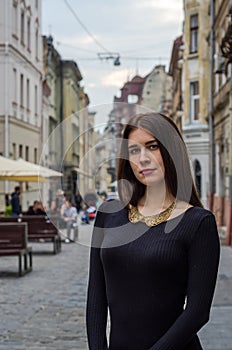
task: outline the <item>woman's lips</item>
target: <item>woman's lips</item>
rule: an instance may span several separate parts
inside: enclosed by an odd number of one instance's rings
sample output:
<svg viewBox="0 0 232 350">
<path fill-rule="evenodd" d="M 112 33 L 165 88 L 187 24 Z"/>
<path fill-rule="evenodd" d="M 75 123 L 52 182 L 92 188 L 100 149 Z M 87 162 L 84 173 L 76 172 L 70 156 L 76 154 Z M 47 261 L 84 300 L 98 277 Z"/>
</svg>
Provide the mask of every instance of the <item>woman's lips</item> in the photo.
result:
<svg viewBox="0 0 232 350">
<path fill-rule="evenodd" d="M 152 174 L 155 170 L 156 169 L 144 169 L 139 172 L 143 175 L 148 175 Z"/>
</svg>

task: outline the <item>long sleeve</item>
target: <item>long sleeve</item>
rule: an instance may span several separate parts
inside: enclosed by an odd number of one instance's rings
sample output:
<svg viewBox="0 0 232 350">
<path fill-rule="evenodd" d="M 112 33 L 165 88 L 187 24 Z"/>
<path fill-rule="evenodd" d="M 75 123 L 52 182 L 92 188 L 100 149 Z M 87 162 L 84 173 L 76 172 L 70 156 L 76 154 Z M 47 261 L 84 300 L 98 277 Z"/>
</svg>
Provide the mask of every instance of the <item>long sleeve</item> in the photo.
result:
<svg viewBox="0 0 232 350">
<path fill-rule="evenodd" d="M 170 328 L 149 350 L 181 350 L 187 345 L 204 324 L 208 322 L 209 318 L 210 310 L 211 305 L 215 288 L 219 261 L 220 247 L 217 229 L 214 217 L 212 214 L 208 214 L 201 222 L 197 232 L 191 243 L 188 254 L 188 270 L 187 303 L 186 308 Z"/>
<path fill-rule="evenodd" d="M 90 350 L 108 350 L 107 343 L 106 333 L 107 317 L 107 302 L 105 281 L 103 268 L 102 263 L 100 257 L 100 247 L 103 237 L 103 214 L 99 211 L 96 218 L 93 232 L 90 256 L 89 275 L 88 289 L 87 298 L 87 310 L 86 314 L 88 342 Z"/>
</svg>

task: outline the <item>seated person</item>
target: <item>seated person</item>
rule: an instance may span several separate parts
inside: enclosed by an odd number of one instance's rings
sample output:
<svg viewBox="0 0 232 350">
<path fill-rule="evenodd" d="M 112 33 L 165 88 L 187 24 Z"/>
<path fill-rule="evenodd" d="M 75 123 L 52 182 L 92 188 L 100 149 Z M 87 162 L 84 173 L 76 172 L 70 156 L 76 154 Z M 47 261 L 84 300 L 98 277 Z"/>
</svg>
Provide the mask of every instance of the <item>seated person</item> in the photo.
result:
<svg viewBox="0 0 232 350">
<path fill-rule="evenodd" d="M 41 201 L 35 200 L 32 206 L 29 206 L 28 211 L 27 210 L 26 215 L 46 215 L 45 211 L 43 210 L 42 203 L 40 202 Z"/>
<path fill-rule="evenodd" d="M 44 207 L 43 206 L 42 202 L 40 200 L 38 203 L 38 207 L 36 212 L 37 214 L 35 215 L 46 215 L 46 212 Z"/>
<path fill-rule="evenodd" d="M 39 201 L 37 200 L 36 199 L 33 203 L 33 205 L 29 206 L 28 211 L 27 210 L 26 215 L 37 215 L 37 210 L 39 206 Z"/>
<path fill-rule="evenodd" d="M 71 228 L 73 228 L 77 229 L 77 211 L 75 207 L 72 204 L 70 199 L 66 199 L 64 205 L 62 205 L 61 210 L 61 216 L 66 223 L 67 232 L 67 236 L 66 237 L 65 242 L 68 243 L 72 240 L 70 239 L 71 233 Z"/>
</svg>

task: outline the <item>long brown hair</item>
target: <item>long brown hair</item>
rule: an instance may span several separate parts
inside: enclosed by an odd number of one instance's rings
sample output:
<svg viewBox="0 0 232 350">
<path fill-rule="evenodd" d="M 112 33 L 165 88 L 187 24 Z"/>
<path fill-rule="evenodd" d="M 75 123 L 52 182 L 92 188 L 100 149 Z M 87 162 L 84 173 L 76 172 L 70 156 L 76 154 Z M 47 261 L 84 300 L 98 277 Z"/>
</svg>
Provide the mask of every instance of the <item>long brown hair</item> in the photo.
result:
<svg viewBox="0 0 232 350">
<path fill-rule="evenodd" d="M 128 139 L 131 132 L 136 129 L 142 129 L 151 134 L 155 137 L 158 143 L 165 169 L 165 181 L 167 188 L 173 196 L 177 199 L 185 201 L 194 206 L 203 207 L 196 189 L 191 172 L 190 163 L 185 143 L 179 130 L 171 118 L 158 113 L 144 113 L 133 116 L 125 127 L 122 137 L 119 159 L 118 160 L 118 168 L 117 175 L 119 196 L 122 202 L 126 205 L 131 204 L 136 206 L 145 193 L 146 186 L 137 180 L 132 170 L 129 162 L 128 143 Z"/>
</svg>

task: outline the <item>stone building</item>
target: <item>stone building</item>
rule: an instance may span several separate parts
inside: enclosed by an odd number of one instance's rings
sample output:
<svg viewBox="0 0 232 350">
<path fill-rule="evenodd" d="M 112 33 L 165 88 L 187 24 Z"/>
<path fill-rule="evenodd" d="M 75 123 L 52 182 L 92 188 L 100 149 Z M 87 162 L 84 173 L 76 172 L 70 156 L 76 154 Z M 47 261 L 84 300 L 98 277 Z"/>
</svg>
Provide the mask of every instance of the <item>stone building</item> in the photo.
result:
<svg viewBox="0 0 232 350">
<path fill-rule="evenodd" d="M 209 7 L 209 0 L 198 2 L 194 0 L 184 0 L 183 51 L 182 81 L 183 103 L 182 132 L 189 151 L 196 183 L 203 205 L 207 205 L 207 195 L 209 188 L 209 129 L 208 125 L 209 109 L 209 84 L 210 60 L 208 38 L 210 26 Z"/>
<path fill-rule="evenodd" d="M 202 2 L 185 1 L 184 6 L 185 13 L 184 24 L 184 34 L 174 41 L 169 70 L 173 80 L 173 110 L 172 117 L 183 132 L 188 146 L 193 163 L 193 169 L 197 184 L 203 201 L 214 213 L 221 232 L 225 236 L 227 244 L 231 244 L 232 220 L 232 156 L 231 125 L 232 117 L 231 113 L 232 99 L 232 76 L 231 72 L 232 52 L 232 5 L 230 0 L 223 1 L 218 0 Z"/>
<path fill-rule="evenodd" d="M 172 108 L 172 92 L 171 94 L 172 82 L 171 77 L 165 71 L 165 66 L 161 65 L 157 65 L 149 74 L 144 77 L 141 77 L 137 75 L 131 80 L 125 83 L 121 90 L 121 97 L 114 97 L 114 107 L 113 111 L 116 125 L 116 137 L 120 137 L 122 128 L 124 123 L 127 123 L 131 116 L 140 110 L 146 111 L 150 110 L 170 115 Z"/>
<path fill-rule="evenodd" d="M 142 92 L 141 105 L 152 110 L 152 111 L 165 113 L 164 114 L 169 116 L 172 111 L 172 80 L 170 76 L 165 71 L 165 65 L 159 65 L 154 67 L 154 68 L 148 75 L 145 80 Z"/>
<path fill-rule="evenodd" d="M 41 133 L 42 121 L 42 76 L 43 78 L 41 27 L 41 0 L 34 1 L 30 0 L 12 1 L 1 1 L 0 4 L 0 74 L 1 78 L 0 91 L 0 154 L 13 159 L 22 158 L 31 162 L 39 163 L 40 157 L 43 133 Z M 26 183 L 22 184 L 23 200 L 23 208 L 25 209 L 38 195 L 38 185 Z M 1 186 L 1 193 L 10 192 L 16 183 L 6 183 L 4 188 Z"/>
<path fill-rule="evenodd" d="M 45 80 L 50 90 L 50 94 L 48 98 L 49 112 L 48 144 L 49 154 L 48 161 L 50 166 L 54 169 L 63 172 L 64 175 L 60 182 L 59 187 L 70 197 L 74 197 L 77 191 L 83 193 L 89 188 L 92 177 L 85 156 L 88 153 L 90 145 L 90 135 L 92 126 L 89 125 L 90 119 L 88 109 L 89 99 L 83 88 L 80 84 L 82 77 L 81 73 L 75 61 L 69 60 L 63 60 L 61 56 L 53 45 L 53 38 L 51 36 L 43 38 Z M 50 197 L 54 196 L 55 187 Z"/>
<path fill-rule="evenodd" d="M 177 38 L 174 41 L 171 55 L 169 69 L 169 73 L 172 78 L 172 112 L 171 116 L 181 131 L 182 129 L 183 106 L 182 85 L 182 77 L 183 55 L 183 40 L 182 35 Z"/>
<path fill-rule="evenodd" d="M 224 227 L 227 232 L 227 243 L 231 245 L 232 217 L 232 180 L 232 136 L 231 132 L 232 114 L 232 4 L 230 0 L 215 0 L 213 9 L 211 7 L 211 16 L 213 16 L 213 27 L 210 29 L 214 32 L 212 46 L 214 55 L 213 70 L 212 90 L 213 108 L 213 141 L 214 145 L 213 168 L 214 169 L 212 201 L 211 206 L 216 216 L 219 226 Z"/>
</svg>

